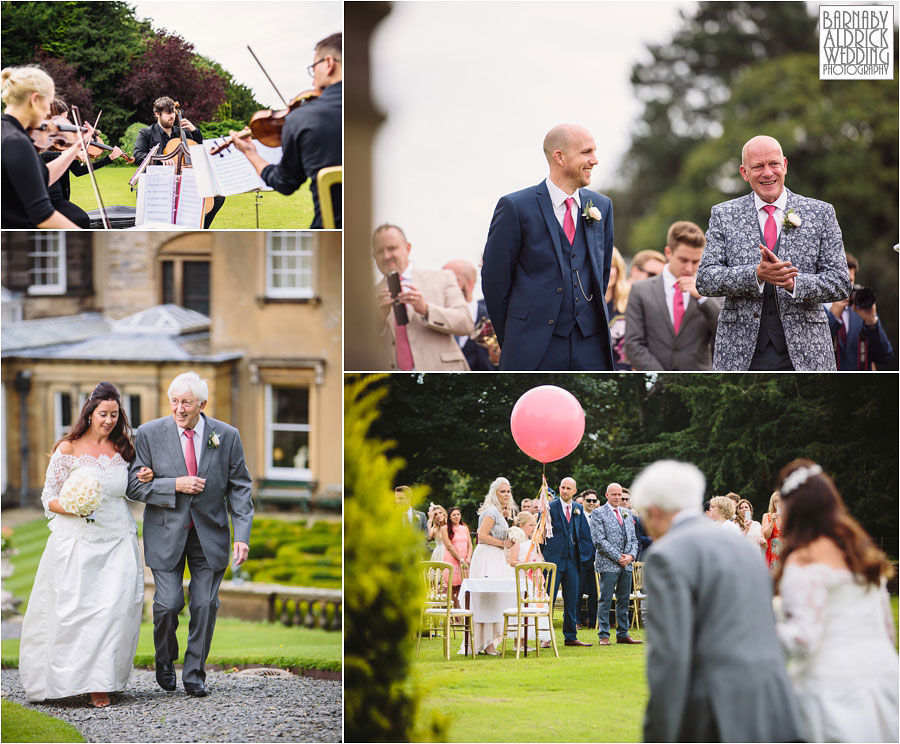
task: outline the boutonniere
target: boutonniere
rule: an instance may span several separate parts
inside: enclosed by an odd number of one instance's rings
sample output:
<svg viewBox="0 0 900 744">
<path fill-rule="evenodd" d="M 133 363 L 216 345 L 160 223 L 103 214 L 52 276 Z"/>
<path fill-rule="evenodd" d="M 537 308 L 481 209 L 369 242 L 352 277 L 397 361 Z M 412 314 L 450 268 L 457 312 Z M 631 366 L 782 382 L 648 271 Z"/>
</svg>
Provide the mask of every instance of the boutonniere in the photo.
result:
<svg viewBox="0 0 900 744">
<path fill-rule="evenodd" d="M 577 507 L 574 511 L 574 512 L 576 516 L 581 514 L 581 512 Z"/>
<path fill-rule="evenodd" d="M 602 217 L 600 210 L 594 206 L 590 199 L 585 206 L 581 215 L 589 226 L 596 222 L 601 221 Z"/>
<path fill-rule="evenodd" d="M 795 227 L 799 227 L 802 225 L 802 221 L 799 215 L 795 213 L 793 209 L 789 208 L 785 213 L 783 223 L 783 229 L 788 230 Z"/>
<path fill-rule="evenodd" d="M 207 447 L 212 449 L 219 448 L 220 444 L 220 439 L 217 433 L 214 430 L 210 435 L 207 441 Z"/>
</svg>

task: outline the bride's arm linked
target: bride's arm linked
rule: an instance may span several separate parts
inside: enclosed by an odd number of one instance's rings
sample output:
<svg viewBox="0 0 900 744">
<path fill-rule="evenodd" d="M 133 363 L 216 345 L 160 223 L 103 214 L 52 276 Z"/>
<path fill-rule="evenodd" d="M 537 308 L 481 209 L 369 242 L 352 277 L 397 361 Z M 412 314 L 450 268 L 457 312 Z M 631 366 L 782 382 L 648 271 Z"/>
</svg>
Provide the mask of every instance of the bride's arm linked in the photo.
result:
<svg viewBox="0 0 900 744">
<path fill-rule="evenodd" d="M 176 503 L 175 496 L 176 486 L 177 478 L 157 478 L 148 464 L 152 462 L 152 457 L 143 432 L 139 428 L 135 436 L 135 457 L 129 466 L 127 491 L 126 495 L 128 499 L 167 508 L 175 508 Z"/>
<path fill-rule="evenodd" d="M 828 592 L 826 578 L 817 568 L 817 564 L 796 565 L 792 563 L 786 566 L 781 584 L 782 608 L 786 619 L 776 625 L 776 633 L 787 655 L 791 657 L 808 657 L 818 649 L 823 639 Z"/>
</svg>

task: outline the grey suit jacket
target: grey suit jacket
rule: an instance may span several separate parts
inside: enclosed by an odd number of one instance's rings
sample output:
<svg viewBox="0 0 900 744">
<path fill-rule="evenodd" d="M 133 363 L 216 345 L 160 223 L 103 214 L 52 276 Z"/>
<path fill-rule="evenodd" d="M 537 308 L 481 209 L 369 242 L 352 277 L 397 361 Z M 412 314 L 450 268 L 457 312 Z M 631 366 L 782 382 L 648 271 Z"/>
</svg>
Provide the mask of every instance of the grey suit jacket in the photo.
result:
<svg viewBox="0 0 900 744">
<path fill-rule="evenodd" d="M 611 506 L 607 503 L 592 512 L 589 519 L 591 538 L 596 549 L 595 570 L 602 573 L 619 573 L 623 568 L 617 563 L 622 554 L 636 556 L 638 547 L 633 518 L 630 513 L 620 507 L 620 512 L 623 518 L 623 525 L 619 524 Z M 624 569 L 633 572 L 633 562 Z"/>
<path fill-rule="evenodd" d="M 801 227 L 783 228 L 774 252 L 782 260 L 789 260 L 800 272 L 795 281 L 795 297 L 780 287 L 775 290 L 790 360 L 797 371 L 833 371 L 837 367 L 827 318 L 822 303 L 847 298 L 851 288 L 840 228 L 832 205 L 795 194 L 786 189 L 787 193 L 786 209 L 793 209 L 802 221 Z M 739 371 L 748 370 L 757 342 L 764 295 L 759 290 L 755 271 L 760 259 L 759 246 L 763 241 L 752 192 L 745 196 L 712 207 L 706 245 L 697 274 L 697 289 L 701 295 L 726 297 L 719 319 L 716 337 L 713 366 L 714 370 Z"/>
<path fill-rule="evenodd" d="M 194 495 L 175 491 L 175 479 L 188 474 L 177 426 L 172 416 L 154 420 L 139 426 L 135 436 L 135 459 L 130 465 L 127 495 L 130 500 L 145 502 L 143 529 L 145 561 L 149 567 L 162 570 L 173 570 L 183 554 L 192 518 L 206 559 L 213 570 L 224 570 L 228 565 L 231 549 L 228 515 L 230 511 L 234 530 L 234 541 L 249 543 L 253 512 L 251 479 L 245 464 L 240 434 L 234 427 L 201 414 L 204 419 L 204 440 L 196 476 L 207 479 L 204 490 Z M 136 479 L 137 473 L 144 464 L 155 472 L 151 483 L 143 484 Z M 214 431 L 219 437 L 219 447 L 211 447 L 209 440 Z"/>
<path fill-rule="evenodd" d="M 803 734 L 794 694 L 785 669 L 785 660 L 775 634 L 771 580 L 757 549 L 741 535 L 728 531 L 698 515 L 678 523 L 648 549 L 643 575 L 645 591 L 652 605 L 647 618 L 647 676 L 650 693 L 644 721 L 644 740 L 650 742 L 700 741 L 755 742 L 803 741 Z"/>
<path fill-rule="evenodd" d="M 659 371 L 667 370 L 680 371 L 701 371 L 710 370 L 712 366 L 712 342 L 715 336 L 719 312 L 723 306 L 720 298 L 708 298 L 702 303 L 690 296 L 677 336 L 667 306 L 662 274 L 633 283 L 628 299 L 626 311 L 625 346 L 626 357 L 634 370 Z"/>
</svg>

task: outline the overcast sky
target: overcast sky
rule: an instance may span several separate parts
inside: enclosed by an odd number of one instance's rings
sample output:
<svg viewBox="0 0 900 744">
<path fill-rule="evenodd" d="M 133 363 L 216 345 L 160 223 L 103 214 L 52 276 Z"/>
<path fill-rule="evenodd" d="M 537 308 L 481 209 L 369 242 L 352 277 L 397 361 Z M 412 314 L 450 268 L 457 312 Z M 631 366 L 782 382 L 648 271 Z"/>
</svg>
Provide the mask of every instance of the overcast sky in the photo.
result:
<svg viewBox="0 0 900 744">
<path fill-rule="evenodd" d="M 631 128 L 642 110 L 629 81 L 631 68 L 637 61 L 649 61 L 646 44 L 668 41 L 680 24 L 679 9 L 692 10 L 696 3 L 682 2 L 419 2 L 397 3 L 377 29 L 371 46 L 374 100 L 387 117 L 375 141 L 374 223 L 389 221 L 403 226 L 413 247 L 413 257 L 422 268 L 438 268 L 451 258 L 465 258 L 478 265 L 495 204 L 501 195 L 539 183 L 549 172 L 541 148 L 543 137 L 552 126 L 564 122 L 580 123 L 594 134 L 599 164 L 593 170 L 593 187 L 600 189 L 616 183 L 616 170 L 629 144 Z"/>
<path fill-rule="evenodd" d="M 305 67 L 312 63 L 315 44 L 322 39 L 343 29 L 343 3 L 338 0 L 322 0 L 318 2 L 301 2 L 294 0 L 244 2 L 233 0 L 197 0 L 189 2 L 159 0 L 154 2 L 135 2 L 136 16 L 141 19 L 150 19 L 155 30 L 163 29 L 181 36 L 194 45 L 195 52 L 219 62 L 238 82 L 251 88 L 257 100 L 267 107 L 278 109 L 285 107 L 246 48 L 249 44 L 283 96 L 288 100 L 313 86 Z"/>
</svg>

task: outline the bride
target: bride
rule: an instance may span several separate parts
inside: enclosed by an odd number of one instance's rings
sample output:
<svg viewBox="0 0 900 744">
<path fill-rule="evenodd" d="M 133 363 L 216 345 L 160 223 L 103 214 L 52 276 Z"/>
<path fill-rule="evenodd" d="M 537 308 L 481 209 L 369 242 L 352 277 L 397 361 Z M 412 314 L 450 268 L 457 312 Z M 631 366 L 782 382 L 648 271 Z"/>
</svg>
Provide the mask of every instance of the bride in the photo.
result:
<svg viewBox="0 0 900 744">
<path fill-rule="evenodd" d="M 137 544 L 135 523 L 124 497 L 127 483 L 128 464 L 135 456 L 130 430 L 117 388 L 109 382 L 101 382 L 94 390 L 68 434 L 57 443 L 48 465 L 42 499 L 51 532 L 39 565 L 22 627 L 19 666 L 21 680 L 29 702 L 90 693 L 94 707 L 109 706 L 108 692 L 123 690 L 130 676 L 140 628 L 144 590 L 142 558 Z M 61 499 L 70 506 L 66 481 L 76 472 L 78 481 L 88 479 L 93 490 L 99 482 L 99 505 L 89 514 L 82 517 L 64 509 Z M 152 480 L 153 472 L 143 467 L 138 477 L 143 483 Z"/>
<path fill-rule="evenodd" d="M 898 656 L 894 646 L 894 623 L 884 582 L 892 570 L 885 556 L 847 512 L 832 479 L 810 460 L 797 459 L 785 466 L 779 474 L 781 501 L 784 510 L 782 564 L 775 581 L 779 582 L 785 620 L 776 627 L 787 655 L 789 669 L 807 728 L 807 741 L 898 741 Z"/>
</svg>

